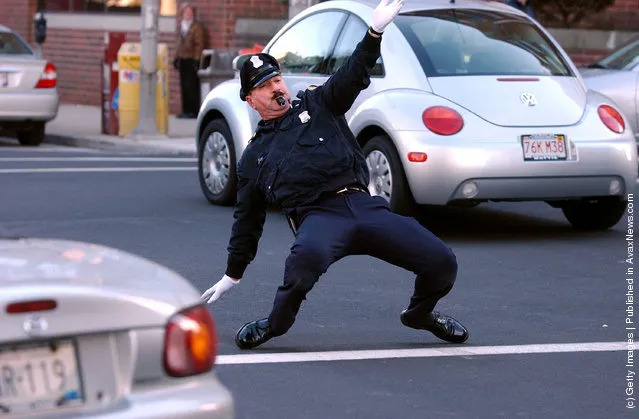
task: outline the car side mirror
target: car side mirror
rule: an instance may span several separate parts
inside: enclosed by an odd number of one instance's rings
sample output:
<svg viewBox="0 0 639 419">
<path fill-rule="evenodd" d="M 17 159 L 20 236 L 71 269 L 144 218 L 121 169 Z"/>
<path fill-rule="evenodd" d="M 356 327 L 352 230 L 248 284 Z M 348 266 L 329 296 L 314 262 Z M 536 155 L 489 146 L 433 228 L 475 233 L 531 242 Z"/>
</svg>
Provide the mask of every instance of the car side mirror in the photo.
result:
<svg viewBox="0 0 639 419">
<path fill-rule="evenodd" d="M 240 71 L 244 63 L 248 60 L 250 56 L 255 54 L 245 54 L 237 56 L 233 60 L 232 65 L 234 70 L 236 71 Z"/>
</svg>

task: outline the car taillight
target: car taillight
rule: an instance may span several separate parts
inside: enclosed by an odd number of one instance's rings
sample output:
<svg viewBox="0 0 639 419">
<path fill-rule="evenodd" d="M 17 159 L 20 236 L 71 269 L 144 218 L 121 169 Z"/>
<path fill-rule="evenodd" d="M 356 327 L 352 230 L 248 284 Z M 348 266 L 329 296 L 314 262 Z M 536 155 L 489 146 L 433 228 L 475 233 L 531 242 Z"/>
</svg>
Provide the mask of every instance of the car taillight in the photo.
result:
<svg viewBox="0 0 639 419">
<path fill-rule="evenodd" d="M 31 301 L 16 302 L 8 305 L 7 304 L 6 311 L 9 314 L 13 314 L 34 312 L 54 310 L 57 306 L 57 302 L 54 300 L 35 300 Z"/>
<path fill-rule="evenodd" d="M 38 82 L 34 88 L 54 88 L 57 84 L 57 71 L 54 65 L 50 63 L 47 63 L 43 72 Z"/>
<path fill-rule="evenodd" d="M 623 118 L 619 112 L 611 106 L 607 105 L 601 105 L 598 109 L 598 114 L 601 120 L 607 128 L 614 132 L 619 134 L 624 132 L 625 128 L 625 124 Z"/>
<path fill-rule="evenodd" d="M 435 133 L 442 135 L 452 135 L 458 133 L 463 127 L 464 123 L 460 114 L 454 110 L 450 108 L 442 106 L 434 106 L 425 110 L 422 115 L 423 122 L 427 128 Z"/>
<path fill-rule="evenodd" d="M 163 358 L 164 368 L 168 375 L 175 377 L 182 377 L 194 375 L 206 372 L 213 368 L 217 353 L 217 338 L 215 324 L 206 307 L 199 305 L 175 314 L 170 319 L 166 326 Z"/>
</svg>

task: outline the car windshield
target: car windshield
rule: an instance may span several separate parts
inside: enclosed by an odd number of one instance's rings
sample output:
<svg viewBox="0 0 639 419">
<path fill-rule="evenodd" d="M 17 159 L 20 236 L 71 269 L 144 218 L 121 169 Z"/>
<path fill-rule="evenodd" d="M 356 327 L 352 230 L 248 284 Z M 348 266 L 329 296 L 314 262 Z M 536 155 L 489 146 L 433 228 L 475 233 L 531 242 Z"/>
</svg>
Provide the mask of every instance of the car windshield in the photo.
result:
<svg viewBox="0 0 639 419">
<path fill-rule="evenodd" d="M 412 12 L 398 16 L 396 22 L 417 56 L 427 76 L 509 75 L 538 76 L 550 75 L 559 76 L 573 76 L 571 68 L 545 34 L 526 18 L 494 11 L 466 9 Z"/>
<path fill-rule="evenodd" d="M 632 41 L 611 54 L 600 60 L 594 65 L 592 67 L 620 70 L 630 70 L 639 64 L 639 39 Z"/>
<path fill-rule="evenodd" d="M 21 55 L 26 54 L 31 55 L 32 53 L 31 49 L 17 36 L 10 32 L 0 32 L 0 55 Z"/>
</svg>

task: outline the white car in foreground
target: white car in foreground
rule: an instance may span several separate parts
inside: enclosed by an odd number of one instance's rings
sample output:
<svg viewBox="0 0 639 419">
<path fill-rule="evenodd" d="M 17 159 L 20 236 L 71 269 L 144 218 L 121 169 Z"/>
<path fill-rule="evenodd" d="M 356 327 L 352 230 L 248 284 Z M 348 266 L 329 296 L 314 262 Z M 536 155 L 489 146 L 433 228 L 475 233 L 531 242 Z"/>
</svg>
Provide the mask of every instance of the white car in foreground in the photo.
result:
<svg viewBox="0 0 639 419">
<path fill-rule="evenodd" d="M 200 303 L 200 293 L 184 278 L 162 266 L 125 252 L 92 244 L 57 240 L 0 238 L 0 400 L 0 417 L 4 419 L 27 418 L 31 419 L 84 418 L 119 419 L 153 418 L 190 419 L 230 419 L 234 417 L 233 396 L 219 381 L 214 370 L 218 344 L 214 321 L 206 307 Z"/>
</svg>

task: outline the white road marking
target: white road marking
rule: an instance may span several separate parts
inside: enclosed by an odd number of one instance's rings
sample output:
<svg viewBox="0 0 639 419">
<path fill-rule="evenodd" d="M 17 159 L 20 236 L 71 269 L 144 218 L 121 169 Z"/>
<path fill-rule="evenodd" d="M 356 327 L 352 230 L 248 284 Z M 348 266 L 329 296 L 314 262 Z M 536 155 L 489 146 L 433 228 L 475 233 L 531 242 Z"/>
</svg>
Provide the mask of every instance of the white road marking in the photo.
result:
<svg viewBox="0 0 639 419">
<path fill-rule="evenodd" d="M 165 157 L 0 157 L 0 162 L 32 162 L 36 161 L 43 162 L 71 162 L 75 161 L 108 162 L 197 162 L 197 158 L 183 158 L 175 157 L 177 158 Z"/>
<path fill-rule="evenodd" d="M 196 167 L 101 167 L 103 168 L 96 167 L 94 168 L 53 168 L 9 169 L 0 169 L 0 174 L 32 173 L 55 173 L 88 172 L 133 172 L 166 171 L 195 171 L 199 169 Z"/>
<path fill-rule="evenodd" d="M 540 344 L 494 346 L 461 346 L 442 348 L 370 350 L 336 351 L 296 353 L 265 353 L 241 355 L 219 355 L 216 360 L 216 364 L 228 365 L 282 363 L 329 361 L 367 360 L 378 359 L 417 358 L 446 357 L 458 357 L 496 355 L 552 353 L 593 352 L 629 350 L 627 342 L 594 342 L 590 343 Z"/>
</svg>

